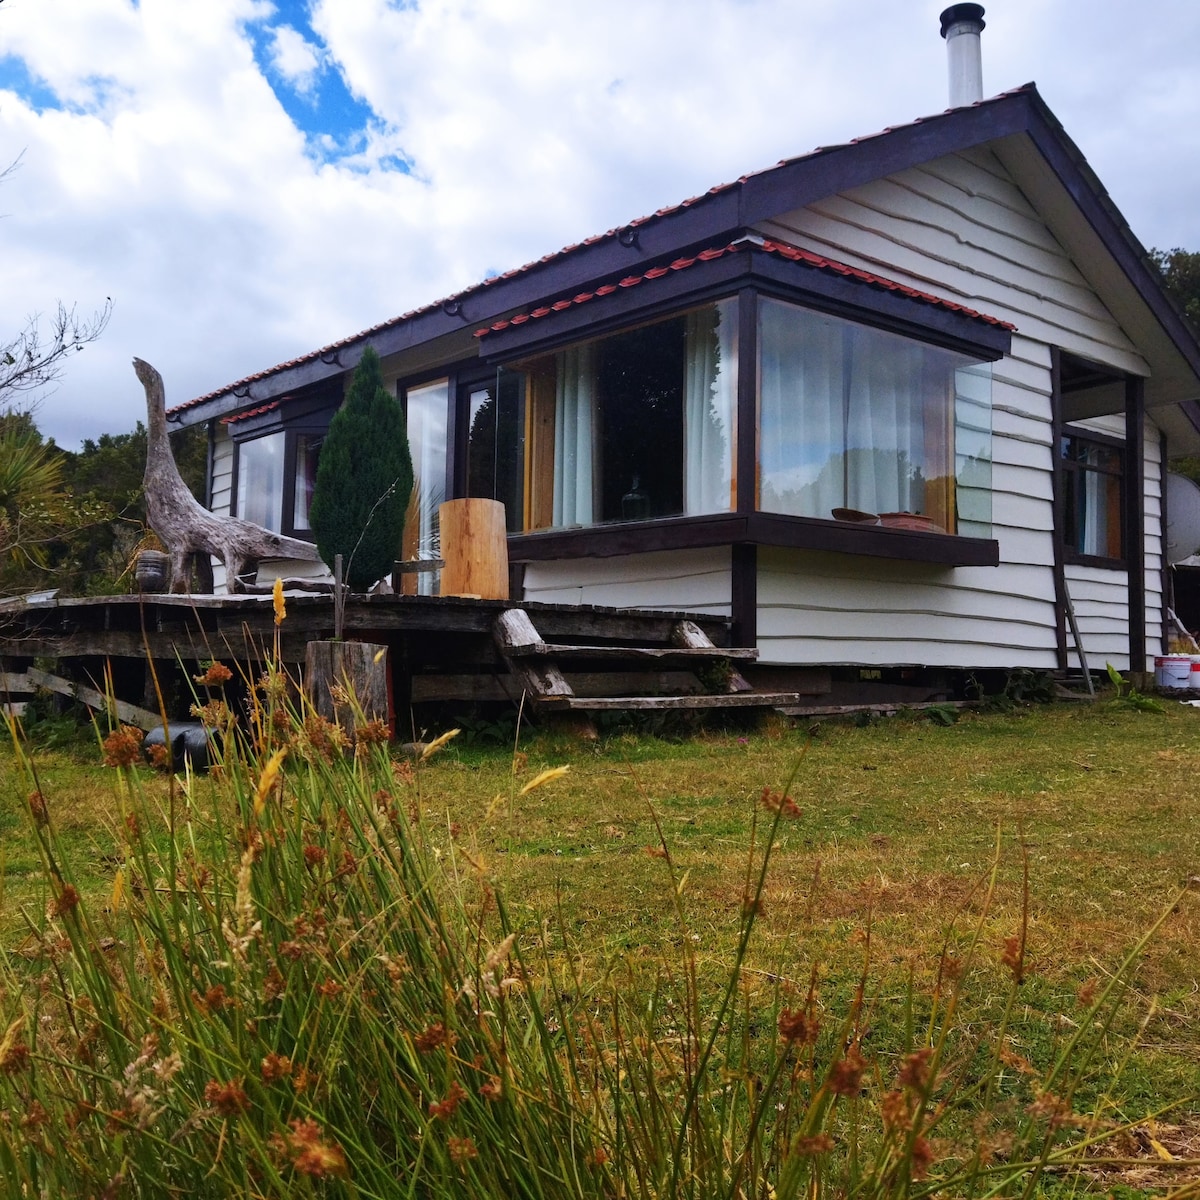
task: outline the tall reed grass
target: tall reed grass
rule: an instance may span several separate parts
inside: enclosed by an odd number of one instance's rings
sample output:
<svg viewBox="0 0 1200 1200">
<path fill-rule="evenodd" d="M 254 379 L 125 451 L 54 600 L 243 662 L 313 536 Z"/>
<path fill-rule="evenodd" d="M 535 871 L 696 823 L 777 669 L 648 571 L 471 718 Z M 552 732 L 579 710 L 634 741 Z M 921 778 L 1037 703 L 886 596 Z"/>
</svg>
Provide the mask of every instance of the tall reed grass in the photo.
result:
<svg viewBox="0 0 1200 1200">
<path fill-rule="evenodd" d="M 1026 964 L 1023 926 L 1003 947 L 1008 993 L 992 1027 L 967 1029 L 958 1018 L 960 1000 L 988 951 L 982 936 L 996 872 L 980 881 L 973 918 L 947 942 L 930 988 L 909 984 L 900 1035 L 881 1045 L 874 1031 L 869 929 L 863 932 L 861 983 L 840 1012 L 822 996 L 817 971 L 796 988 L 790 962 L 765 981 L 744 967 L 781 826 L 799 811 L 787 788 L 764 791 L 750 826 L 740 934 L 721 988 L 704 985 L 689 930 L 683 878 L 665 836 L 657 852 L 672 883 L 679 949 L 648 964 L 619 961 L 598 970 L 550 913 L 540 929 L 513 929 L 501 894 L 462 840 L 445 849 L 425 826 L 426 791 L 438 784 L 428 761 L 392 761 L 383 726 L 361 720 L 352 734 L 289 702 L 284 678 L 272 667 L 257 686 L 247 736 L 239 733 L 219 697 L 222 676 L 208 673 L 205 718 L 224 733 L 212 776 L 154 777 L 139 762 L 138 737 L 118 729 L 103 741 L 120 816 L 115 881 L 105 904 L 84 902 L 55 831 L 55 809 L 14 724 L 48 894 L 45 910 L 26 913 L 29 938 L 0 956 L 0 1178 L 8 1197 L 124 1196 L 623 1197 L 651 1200 L 841 1196 L 1032 1196 L 1048 1177 L 1094 1159 L 1118 1127 L 1102 1100 L 1111 1084 L 1115 1021 L 1146 936 L 1109 974 L 1048 1062 L 1033 1064 L 1013 1053 L 1009 1034 Z M 548 774 L 526 786 L 570 786 Z M 1083 1087 L 1101 1100 L 1076 1111 Z"/>
</svg>

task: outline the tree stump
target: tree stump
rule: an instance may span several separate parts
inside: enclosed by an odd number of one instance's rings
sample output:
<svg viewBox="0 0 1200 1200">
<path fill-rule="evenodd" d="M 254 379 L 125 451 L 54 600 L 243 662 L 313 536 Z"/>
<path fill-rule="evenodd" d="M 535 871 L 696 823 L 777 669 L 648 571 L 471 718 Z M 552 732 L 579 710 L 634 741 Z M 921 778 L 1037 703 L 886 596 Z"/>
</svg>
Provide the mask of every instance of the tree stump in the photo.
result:
<svg viewBox="0 0 1200 1200">
<path fill-rule="evenodd" d="M 440 591 L 443 596 L 458 595 L 473 596 L 485 599 L 508 599 L 509 591 L 507 536 L 504 504 L 498 501 L 480 498 L 463 498 L 442 503 L 439 510 L 442 555 L 445 564 L 442 570 Z"/>
<path fill-rule="evenodd" d="M 306 694 L 315 711 L 328 721 L 338 724 L 352 734 L 360 718 L 365 722 L 380 720 L 390 722 L 388 683 L 387 645 L 360 642 L 312 641 L 306 645 L 304 680 Z"/>
</svg>

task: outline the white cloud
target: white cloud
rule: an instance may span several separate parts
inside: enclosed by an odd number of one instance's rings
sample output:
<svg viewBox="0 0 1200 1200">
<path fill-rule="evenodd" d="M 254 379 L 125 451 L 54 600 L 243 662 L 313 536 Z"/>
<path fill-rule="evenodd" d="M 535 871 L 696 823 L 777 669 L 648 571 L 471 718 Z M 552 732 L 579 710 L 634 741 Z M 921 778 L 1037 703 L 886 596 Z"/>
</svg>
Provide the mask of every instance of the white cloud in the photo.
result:
<svg viewBox="0 0 1200 1200">
<path fill-rule="evenodd" d="M 320 48 L 307 41 L 302 34 L 290 26 L 284 25 L 272 29 L 270 55 L 273 68 L 301 95 L 309 94 L 315 86 L 322 66 L 322 56 Z"/>
<path fill-rule="evenodd" d="M 0 244 L 7 284 L 0 294 L 0 329 L 16 329 L 28 311 L 50 311 L 59 297 L 89 310 L 113 295 L 116 313 L 105 338 L 72 363 L 63 387 L 43 405 L 39 421 L 62 442 L 130 428 L 141 413 L 140 390 L 127 362 L 136 353 L 162 369 L 173 402 L 205 392 L 480 279 L 784 157 L 936 111 L 945 105 L 944 49 L 936 26 L 939 3 L 864 0 L 853 11 L 832 0 L 607 0 L 603 5 L 544 0 L 425 0 L 419 5 L 371 0 L 315 0 L 311 33 L 293 12 L 274 32 L 271 66 L 300 87 L 335 69 L 375 116 L 351 158 L 313 157 L 314 141 L 332 156 L 342 136 L 308 139 L 286 113 L 256 61 L 250 36 L 285 18 L 250 0 L 6 0 L 0 7 L 0 46 L 61 99 L 63 108 L 38 112 L 15 93 L 0 91 L 0 162 L 26 150 L 22 167 L 0 192 Z M 1200 19 L 1167 0 L 1143 0 L 1136 25 L 1117 1 L 1089 6 L 1086 25 L 1072 0 L 995 0 L 984 36 L 985 86 L 990 93 L 1034 79 L 1146 243 L 1200 247 L 1200 82 L 1191 63 Z M 411 163 L 411 174 L 393 168 L 390 155 Z"/>
</svg>

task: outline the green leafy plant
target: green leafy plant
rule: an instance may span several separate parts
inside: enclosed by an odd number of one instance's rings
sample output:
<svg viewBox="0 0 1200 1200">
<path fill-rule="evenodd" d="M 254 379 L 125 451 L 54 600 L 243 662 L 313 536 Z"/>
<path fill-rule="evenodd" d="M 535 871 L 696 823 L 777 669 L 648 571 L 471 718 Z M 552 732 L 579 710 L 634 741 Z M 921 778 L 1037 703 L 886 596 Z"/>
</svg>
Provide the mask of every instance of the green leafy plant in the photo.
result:
<svg viewBox="0 0 1200 1200">
<path fill-rule="evenodd" d="M 936 704 L 928 707 L 925 711 L 925 715 L 931 723 L 941 726 L 949 726 L 958 722 L 960 715 L 959 710 L 950 704 Z"/>
<path fill-rule="evenodd" d="M 399 555 L 406 513 L 413 487 L 413 470 L 403 413 L 397 400 L 384 387 L 378 354 L 368 346 L 355 372 L 345 403 L 335 415 L 321 449 L 310 519 L 320 555 L 331 566 L 339 553 L 343 558 L 345 579 L 352 590 L 366 590 L 387 573 Z"/>
<path fill-rule="evenodd" d="M 1115 695 L 1108 703 L 1113 706 L 1143 712 L 1160 713 L 1164 711 L 1161 703 L 1155 699 L 1141 693 L 1110 663 L 1106 663 L 1106 672 L 1114 688 Z"/>
</svg>

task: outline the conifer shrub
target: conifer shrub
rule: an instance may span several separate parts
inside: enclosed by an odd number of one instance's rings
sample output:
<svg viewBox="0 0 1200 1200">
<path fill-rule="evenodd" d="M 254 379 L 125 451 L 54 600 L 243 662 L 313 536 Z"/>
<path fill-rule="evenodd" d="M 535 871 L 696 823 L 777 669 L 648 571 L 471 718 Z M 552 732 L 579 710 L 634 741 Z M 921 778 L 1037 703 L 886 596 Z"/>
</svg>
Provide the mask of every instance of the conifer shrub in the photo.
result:
<svg viewBox="0 0 1200 1200">
<path fill-rule="evenodd" d="M 369 346 L 355 371 L 346 401 L 333 419 L 321 451 L 310 518 L 319 554 L 331 568 L 337 553 L 343 556 L 345 580 L 352 590 L 365 591 L 389 571 L 399 554 L 408 504 L 413 485 L 413 471 L 404 417 L 398 401 L 384 388 L 379 355 Z"/>
</svg>

